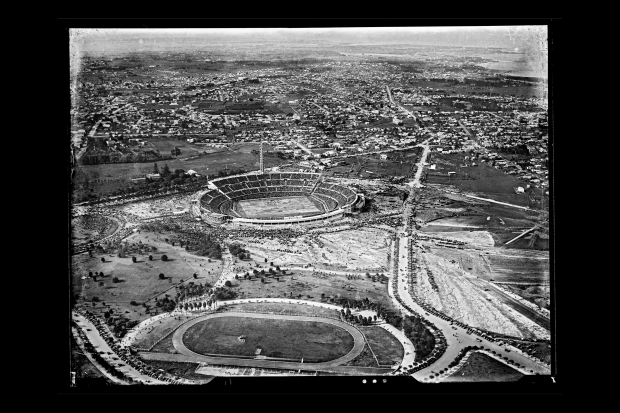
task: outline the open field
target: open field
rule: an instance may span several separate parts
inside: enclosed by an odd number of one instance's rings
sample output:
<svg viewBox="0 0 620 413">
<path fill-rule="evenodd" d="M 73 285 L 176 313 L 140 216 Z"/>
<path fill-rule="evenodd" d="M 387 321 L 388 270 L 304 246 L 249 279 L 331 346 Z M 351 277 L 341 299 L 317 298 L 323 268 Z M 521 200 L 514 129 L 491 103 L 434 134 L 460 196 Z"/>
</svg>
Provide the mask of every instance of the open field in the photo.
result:
<svg viewBox="0 0 620 413">
<path fill-rule="evenodd" d="M 485 354 L 474 352 L 463 365 L 457 371 L 447 378 L 442 381 L 447 382 L 505 382 L 516 381 L 523 377 L 523 374 L 503 363 Z"/>
<path fill-rule="evenodd" d="M 402 343 L 395 337 L 383 328 L 376 326 L 369 327 L 358 327 L 364 334 L 370 346 L 380 365 L 385 366 L 390 366 L 396 363 L 400 363 L 404 355 L 404 349 Z"/>
<path fill-rule="evenodd" d="M 441 155 L 433 153 L 433 155 L 431 163 L 436 163 L 436 170 L 431 173 L 429 172 L 426 182 L 430 184 L 438 184 L 449 185 L 454 187 L 461 191 L 476 193 L 483 197 L 522 206 L 528 206 L 529 198 L 527 194 L 515 194 L 514 188 L 520 186 L 525 187 L 524 183 L 518 180 L 515 176 L 509 175 L 498 169 L 486 164 L 482 163 L 477 166 L 460 167 L 468 162 L 464 160 L 465 154 L 455 154 Z M 456 172 L 453 176 L 448 177 L 447 171 Z"/>
<path fill-rule="evenodd" d="M 259 145 L 251 143 L 243 143 L 246 149 L 233 147 L 219 149 L 213 152 L 213 148 L 205 148 L 201 152 L 208 152 L 194 159 L 182 160 L 186 158 L 184 153 L 174 159 L 159 161 L 158 166 L 163 167 L 166 163 L 171 170 L 182 169 L 186 171 L 191 169 L 202 175 L 209 175 L 212 179 L 220 171 L 241 169 L 249 171 L 258 169 L 259 161 L 259 156 L 251 153 L 251 149 L 257 149 Z M 122 177 L 127 179 L 141 177 L 153 172 L 154 161 L 144 163 L 126 163 L 91 165 L 79 165 L 78 169 L 86 174 L 91 180 L 97 177 L 115 178 Z M 285 162 L 275 156 L 265 155 L 264 160 L 265 168 L 276 166 Z M 109 182 L 105 186 L 94 185 L 95 193 L 99 193 L 103 187 L 107 191 L 112 191 L 121 187 L 121 182 Z"/>
<path fill-rule="evenodd" d="M 548 283 L 550 275 L 550 267 L 549 256 L 546 252 L 528 251 L 521 251 L 511 250 L 501 254 L 491 254 L 486 257 L 491 264 L 493 276 L 493 280 L 497 282 L 514 282 L 538 284 Z"/>
<path fill-rule="evenodd" d="M 303 216 L 311 214 L 321 213 L 322 211 L 316 207 L 312 201 L 306 196 L 300 196 L 296 197 L 269 198 L 251 199 L 238 201 L 238 211 L 243 217 L 250 218 L 276 218 L 298 216 Z"/>
<path fill-rule="evenodd" d="M 346 331 L 338 327 L 324 323 L 316 322 L 304 322 L 289 320 L 280 320 L 234 317 L 220 317 L 203 321 L 191 327 L 183 336 L 183 341 L 189 349 L 200 354 L 215 354 L 252 357 L 258 355 L 280 358 L 317 362 L 333 360 L 346 354 L 353 348 L 353 337 Z M 245 342 L 238 340 L 239 336 L 245 336 Z"/>
<path fill-rule="evenodd" d="M 325 294 L 326 300 L 330 297 L 342 297 L 354 299 L 359 295 L 360 299 L 365 297 L 374 302 L 380 302 L 385 308 L 393 308 L 391 301 L 387 293 L 387 283 L 375 282 L 361 274 L 360 279 L 348 280 L 345 275 L 331 274 L 327 276 L 314 274 L 311 270 L 294 270 L 279 276 L 279 281 L 272 277 L 265 277 L 265 283 L 260 282 L 260 278 L 233 280 L 232 288 L 239 294 L 239 298 L 257 298 L 264 297 L 297 298 L 301 295 L 301 299 L 320 302 L 321 294 Z"/>
<path fill-rule="evenodd" d="M 120 258 L 114 254 L 93 254 L 93 258 L 89 258 L 87 254 L 72 256 L 72 286 L 74 292 L 79 293 L 83 302 L 90 302 L 96 296 L 100 301 L 89 310 L 101 314 L 111 308 L 117 313 L 123 314 L 130 320 L 142 320 L 148 318 L 147 307 L 156 314 L 158 310 L 152 300 L 157 297 L 161 298 L 167 293 L 173 300 L 176 296 L 175 285 L 191 282 L 204 284 L 205 280 L 212 285 L 222 272 L 222 262 L 214 259 L 210 264 L 206 258 L 193 256 L 178 246 L 174 247 L 164 241 L 165 235 L 160 233 L 158 241 L 156 233 L 141 232 L 127 238 L 129 243 L 138 243 L 141 239 L 144 244 L 155 246 L 158 250 L 150 253 L 154 258 L 152 262 L 148 260 L 149 253 L 136 257 L 138 262 L 132 263 L 131 256 Z M 104 277 L 98 277 L 95 282 L 91 278 L 81 279 L 90 272 L 104 272 Z M 169 261 L 163 262 L 160 257 L 165 254 Z M 158 276 L 162 272 L 167 279 L 160 280 Z M 115 276 L 120 280 L 117 284 L 112 281 Z M 134 301 L 139 305 L 132 305 L 130 301 Z M 199 278 L 192 278 L 195 272 Z M 146 302 L 147 308 L 141 306 Z M 101 258 L 105 258 L 105 262 L 101 262 Z"/>
<path fill-rule="evenodd" d="M 189 316 L 179 315 L 174 317 L 166 317 L 152 324 L 144 329 L 140 330 L 133 343 L 132 346 L 143 349 L 148 349 L 152 346 L 159 340 L 171 332 L 184 322 L 192 318 Z"/>
<path fill-rule="evenodd" d="M 207 149 L 214 149 L 212 148 L 190 143 L 185 139 L 177 139 L 170 137 L 154 137 L 144 139 L 151 144 L 163 155 L 169 155 L 175 147 L 180 149 L 181 153 L 176 157 L 180 159 L 202 154 Z"/>
<path fill-rule="evenodd" d="M 333 173 L 342 174 L 348 177 L 361 177 L 365 179 L 382 178 L 397 176 L 406 176 L 411 174 L 412 168 L 419 159 L 421 152 L 421 148 L 416 148 L 404 151 L 386 152 L 388 160 L 382 160 L 379 154 L 368 155 L 348 158 L 343 159 L 345 164 L 329 168 L 326 174 L 329 175 Z M 359 174 L 352 173 L 359 169 Z"/>
</svg>

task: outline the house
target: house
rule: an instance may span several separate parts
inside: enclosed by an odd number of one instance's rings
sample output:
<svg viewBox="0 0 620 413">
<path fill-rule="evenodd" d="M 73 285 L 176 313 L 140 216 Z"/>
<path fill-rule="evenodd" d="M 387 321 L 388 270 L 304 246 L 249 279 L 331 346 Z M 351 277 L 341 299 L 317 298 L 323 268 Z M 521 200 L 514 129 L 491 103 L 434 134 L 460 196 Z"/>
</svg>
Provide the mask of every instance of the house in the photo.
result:
<svg viewBox="0 0 620 413">
<path fill-rule="evenodd" d="M 147 178 L 155 180 L 160 179 L 161 177 L 159 173 L 155 173 L 157 174 L 147 174 L 146 177 Z"/>
<path fill-rule="evenodd" d="M 197 172 L 193 170 L 188 170 L 186 173 L 186 174 L 191 176 L 192 175 L 197 175 Z"/>
<path fill-rule="evenodd" d="M 380 157 L 381 160 L 387 160 L 388 158 L 387 154 L 381 154 Z"/>
</svg>

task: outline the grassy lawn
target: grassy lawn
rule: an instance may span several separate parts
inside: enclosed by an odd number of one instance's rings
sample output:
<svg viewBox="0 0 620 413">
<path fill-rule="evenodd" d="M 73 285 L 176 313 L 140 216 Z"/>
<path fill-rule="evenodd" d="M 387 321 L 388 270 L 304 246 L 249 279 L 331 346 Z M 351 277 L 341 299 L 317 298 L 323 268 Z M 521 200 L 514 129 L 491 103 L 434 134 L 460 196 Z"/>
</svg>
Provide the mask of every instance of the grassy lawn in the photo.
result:
<svg viewBox="0 0 620 413">
<path fill-rule="evenodd" d="M 101 314 L 111 308 L 117 313 L 124 314 L 128 319 L 141 321 L 160 312 L 154 305 L 154 297 L 162 298 L 166 293 L 174 300 L 176 296 L 175 285 L 192 282 L 203 284 L 208 281 L 212 285 L 222 272 L 222 261 L 213 259 L 210 264 L 206 258 L 193 256 L 180 247 L 168 244 L 162 239 L 170 236 L 160 235 L 160 241 L 155 240 L 155 234 L 143 233 L 128 237 L 129 243 L 136 243 L 140 240 L 157 248 L 156 252 L 150 253 L 154 257 L 153 261 L 148 261 L 148 253 L 142 256 L 136 256 L 138 262 L 132 263 L 131 256 L 120 258 L 113 254 L 93 254 L 93 258 L 83 255 L 72 256 L 72 289 L 81 295 L 80 303 L 86 302 L 89 309 Z M 87 276 L 90 271 L 104 273 L 104 277 L 98 277 L 94 282 L 90 277 L 82 280 L 81 276 Z M 92 297 L 98 297 L 100 301 L 91 309 Z M 165 262 L 160 259 L 164 253 L 170 259 Z M 162 272 L 167 279 L 160 280 L 158 276 Z M 115 283 L 111 280 L 116 276 L 121 282 Z M 198 273 L 198 279 L 193 278 L 194 273 Z M 139 305 L 132 305 L 130 301 L 134 301 Z M 141 305 L 146 302 L 147 308 Z M 105 258 L 105 262 L 101 262 L 101 258 Z"/>
<path fill-rule="evenodd" d="M 369 348 L 368 344 L 365 344 L 363 351 L 354 359 L 342 365 L 345 366 L 369 367 L 379 367 Z"/>
<path fill-rule="evenodd" d="M 523 374 L 508 366 L 484 354 L 474 352 L 463 365 L 455 373 L 451 375 L 449 381 L 478 382 L 502 382 L 515 381 L 521 378 Z"/>
<path fill-rule="evenodd" d="M 160 339 L 177 328 L 182 323 L 190 319 L 192 317 L 180 315 L 175 317 L 167 317 L 154 323 L 142 330 L 134 342 L 133 345 L 138 348 L 147 349 Z"/>
<path fill-rule="evenodd" d="M 173 334 L 170 334 L 169 336 L 162 340 L 150 350 L 153 352 L 159 353 L 163 353 L 178 354 L 178 352 L 175 347 L 174 347 L 172 338 Z"/>
<path fill-rule="evenodd" d="M 386 283 L 375 282 L 363 275 L 357 280 L 348 280 L 345 275 L 330 275 L 326 278 L 320 278 L 305 270 L 295 270 L 279 277 L 279 282 L 273 277 L 265 277 L 265 284 L 255 277 L 251 280 L 244 279 L 232 280 L 233 289 L 239 294 L 237 298 L 262 298 L 266 297 L 287 298 L 297 298 L 305 300 L 321 302 L 321 293 L 325 294 L 326 298 L 323 302 L 329 302 L 328 297 L 342 297 L 354 299 L 359 295 L 360 299 L 366 297 L 371 301 L 381 303 L 384 308 L 393 309 L 392 303 L 388 295 Z"/>
<path fill-rule="evenodd" d="M 359 327 L 366 337 L 380 365 L 389 366 L 401 362 L 404 356 L 404 350 L 403 346 L 397 338 L 381 327 Z"/>
<path fill-rule="evenodd" d="M 348 353 L 353 346 L 353 338 L 347 331 L 335 326 L 318 322 L 303 322 L 288 320 L 279 320 L 233 317 L 222 317 L 203 321 L 193 326 L 186 331 L 183 338 L 184 342 L 189 349 L 200 354 L 220 354 L 250 356 L 255 356 L 257 349 L 261 349 L 260 355 L 271 357 L 289 358 L 311 362 L 329 361 L 340 357 Z M 237 339 L 241 335 L 246 335 L 245 343 Z"/>
</svg>

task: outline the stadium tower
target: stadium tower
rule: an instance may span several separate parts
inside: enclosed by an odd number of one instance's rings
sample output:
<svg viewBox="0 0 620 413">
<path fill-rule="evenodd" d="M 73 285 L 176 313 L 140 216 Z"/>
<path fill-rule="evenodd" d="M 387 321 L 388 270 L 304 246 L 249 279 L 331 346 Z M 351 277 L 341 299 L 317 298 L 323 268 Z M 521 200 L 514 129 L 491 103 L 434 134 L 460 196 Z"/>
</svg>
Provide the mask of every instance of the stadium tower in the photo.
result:
<svg viewBox="0 0 620 413">
<path fill-rule="evenodd" d="M 260 146 L 260 159 L 259 168 L 261 173 L 265 172 L 264 171 L 263 154 L 263 141 L 261 141 Z"/>
</svg>

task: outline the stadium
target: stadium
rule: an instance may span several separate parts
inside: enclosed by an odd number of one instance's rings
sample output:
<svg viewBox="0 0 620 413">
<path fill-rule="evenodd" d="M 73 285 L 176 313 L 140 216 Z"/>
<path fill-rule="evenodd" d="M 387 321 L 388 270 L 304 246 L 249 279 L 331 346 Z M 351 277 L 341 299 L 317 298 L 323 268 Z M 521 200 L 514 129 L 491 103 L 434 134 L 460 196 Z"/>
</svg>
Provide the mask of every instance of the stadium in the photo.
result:
<svg viewBox="0 0 620 413">
<path fill-rule="evenodd" d="M 227 177 L 210 181 L 209 190 L 200 196 L 200 210 L 203 217 L 210 221 L 231 222 L 238 225 L 261 226 L 271 226 L 297 224 L 309 225 L 329 220 L 337 220 L 345 214 L 354 212 L 362 208 L 364 204 L 363 195 L 335 182 L 326 180 L 319 173 L 279 172 L 255 172 L 246 174 Z"/>
</svg>

